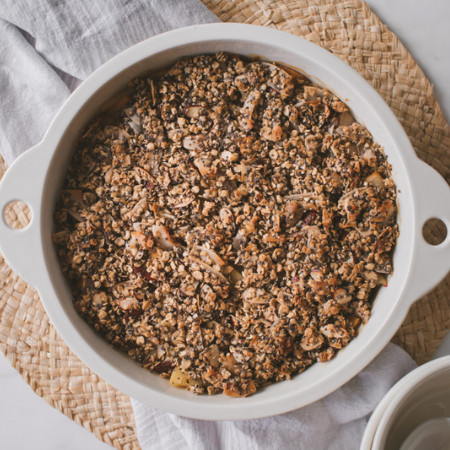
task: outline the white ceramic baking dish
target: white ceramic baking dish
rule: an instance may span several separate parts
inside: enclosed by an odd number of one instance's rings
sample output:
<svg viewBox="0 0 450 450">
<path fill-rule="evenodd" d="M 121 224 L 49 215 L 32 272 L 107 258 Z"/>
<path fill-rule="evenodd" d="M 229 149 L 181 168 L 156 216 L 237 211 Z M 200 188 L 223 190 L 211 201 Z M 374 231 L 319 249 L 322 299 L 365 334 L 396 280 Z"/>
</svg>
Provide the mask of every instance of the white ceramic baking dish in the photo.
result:
<svg viewBox="0 0 450 450">
<path fill-rule="evenodd" d="M 211 24 L 172 31 L 140 43 L 112 59 L 90 76 L 71 96 L 57 115 L 42 142 L 18 158 L 8 171 L 0 185 L 0 208 L 15 200 L 25 201 L 30 207 L 33 215 L 30 225 L 24 230 L 12 230 L 0 219 L 0 247 L 8 263 L 25 280 L 37 288 L 51 320 L 64 340 L 83 362 L 105 380 L 126 394 L 160 409 L 191 418 L 218 420 L 249 419 L 283 413 L 309 404 L 332 392 L 357 374 L 382 350 L 402 323 L 411 304 L 440 282 L 450 269 L 450 237 L 438 246 L 429 246 L 422 237 L 422 228 L 427 219 L 437 217 L 450 227 L 450 189 L 442 177 L 430 167 L 418 159 L 403 129 L 390 109 L 372 87 L 350 67 L 327 51 L 298 37 L 267 28 L 234 24 Z M 169 385 L 167 381 L 143 369 L 124 354 L 112 348 L 81 319 L 73 308 L 70 290 L 62 274 L 51 239 L 54 207 L 79 133 L 103 103 L 123 89 L 131 78 L 168 66 L 183 56 L 219 51 L 258 56 L 300 68 L 317 83 L 325 85 L 348 104 L 356 118 L 368 128 L 378 142 L 385 147 L 398 189 L 400 237 L 394 255 L 394 274 L 387 287 L 382 289 L 374 306 L 371 319 L 354 341 L 329 362 L 315 365 L 290 381 L 274 384 L 247 398 L 235 399 L 224 396 L 197 396 Z"/>
</svg>

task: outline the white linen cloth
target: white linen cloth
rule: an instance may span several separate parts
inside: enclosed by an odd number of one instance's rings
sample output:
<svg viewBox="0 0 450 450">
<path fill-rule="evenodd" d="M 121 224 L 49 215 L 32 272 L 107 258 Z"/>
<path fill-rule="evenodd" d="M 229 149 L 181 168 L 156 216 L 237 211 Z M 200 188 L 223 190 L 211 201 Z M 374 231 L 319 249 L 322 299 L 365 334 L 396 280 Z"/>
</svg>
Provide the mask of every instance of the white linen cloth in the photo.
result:
<svg viewBox="0 0 450 450">
<path fill-rule="evenodd" d="M 146 38 L 172 29 L 190 25 L 219 21 L 197 0 L 0 0 L 0 151 L 9 165 L 20 154 L 40 141 L 54 116 L 73 90 L 94 70 L 117 53 Z M 319 402 L 297 411 L 276 417 L 251 421 L 229 422 L 208 422 L 186 419 L 162 412 L 133 400 L 139 440 L 143 450 L 222 450 L 304 449 L 311 450 L 348 450 L 357 449 L 370 413 L 393 384 L 416 366 L 411 358 L 399 347 L 389 344 L 383 352 L 360 374 L 340 389 Z"/>
</svg>

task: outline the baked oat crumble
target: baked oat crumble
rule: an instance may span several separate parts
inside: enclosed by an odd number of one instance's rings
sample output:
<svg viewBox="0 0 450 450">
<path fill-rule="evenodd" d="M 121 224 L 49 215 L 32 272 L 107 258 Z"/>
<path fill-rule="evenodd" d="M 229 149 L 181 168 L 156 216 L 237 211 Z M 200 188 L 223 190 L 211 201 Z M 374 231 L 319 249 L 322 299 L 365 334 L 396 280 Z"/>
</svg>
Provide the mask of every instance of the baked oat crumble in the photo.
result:
<svg viewBox="0 0 450 450">
<path fill-rule="evenodd" d="M 290 68 L 261 61 L 246 61 L 236 55 L 217 54 L 182 59 L 165 73 L 132 81 L 126 91 L 105 104 L 101 114 L 87 126 L 79 141 L 55 215 L 58 231 L 53 235 L 65 275 L 72 281 L 75 309 L 97 330 L 103 333 L 109 342 L 152 371 L 197 394 L 222 392 L 234 398 L 253 394 L 259 387 L 290 378 L 315 362 L 327 361 L 356 336 L 359 324 L 368 321 L 375 287 L 384 284 L 392 270 L 390 254 L 399 232 L 396 223 L 396 191 L 384 153 L 364 127 L 355 121 L 343 102 Z"/>
</svg>

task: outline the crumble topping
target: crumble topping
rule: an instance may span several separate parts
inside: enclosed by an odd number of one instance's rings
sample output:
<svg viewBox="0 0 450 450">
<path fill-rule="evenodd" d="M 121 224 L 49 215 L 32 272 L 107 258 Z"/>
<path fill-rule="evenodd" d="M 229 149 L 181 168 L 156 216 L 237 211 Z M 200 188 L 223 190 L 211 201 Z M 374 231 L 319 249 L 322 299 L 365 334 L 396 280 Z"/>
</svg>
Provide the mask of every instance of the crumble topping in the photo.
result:
<svg viewBox="0 0 450 450">
<path fill-rule="evenodd" d="M 364 127 L 355 121 L 344 103 L 328 91 L 315 86 L 299 72 L 279 64 L 245 60 L 237 55 L 222 54 L 185 58 L 166 71 L 130 82 L 127 90 L 104 105 L 100 115 L 90 123 L 80 137 L 55 214 L 58 231 L 53 236 L 65 274 L 72 282 L 75 309 L 113 345 L 122 349 L 146 368 L 197 394 L 222 392 L 233 397 L 252 395 L 259 387 L 290 378 L 314 363 L 328 360 L 357 335 L 357 327 L 369 319 L 375 287 L 387 284 L 387 277 L 392 271 L 391 252 L 399 232 L 396 223 L 396 191 L 384 153 Z"/>
</svg>

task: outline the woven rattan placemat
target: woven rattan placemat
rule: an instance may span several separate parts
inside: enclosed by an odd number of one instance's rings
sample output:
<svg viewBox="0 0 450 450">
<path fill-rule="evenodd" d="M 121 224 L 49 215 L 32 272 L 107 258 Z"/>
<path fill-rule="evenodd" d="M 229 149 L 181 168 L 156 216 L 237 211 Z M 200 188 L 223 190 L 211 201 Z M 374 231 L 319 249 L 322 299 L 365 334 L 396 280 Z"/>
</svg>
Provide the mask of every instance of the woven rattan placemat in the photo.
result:
<svg viewBox="0 0 450 450">
<path fill-rule="evenodd" d="M 450 178 L 450 128 L 444 118 L 433 94 L 432 86 L 416 63 L 394 34 L 372 13 L 366 4 L 358 0 L 202 0 L 222 21 L 245 23 L 273 27 L 302 37 L 319 45 L 332 52 L 350 65 L 369 81 L 385 99 L 400 120 L 420 157 L 439 171 L 449 182 Z M 0 349 L 36 393 L 69 417 L 92 432 L 101 440 L 121 449 L 138 449 L 133 414 L 129 398 L 96 376 L 74 355 L 60 338 L 51 324 L 35 290 L 15 275 L 0 256 Z M 395 337 L 394 342 L 400 345 L 420 364 L 426 362 L 450 327 L 450 275 L 434 291 L 416 303 L 411 309 L 407 318 Z M 27 223 L 29 212 L 23 204 L 16 204 L 7 214 L 11 223 L 21 227 Z M 427 231 L 436 238 L 442 231 L 437 228 Z M 5 163 L 0 160 L 0 178 L 6 170 Z"/>
</svg>

